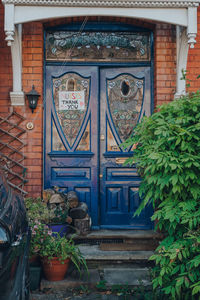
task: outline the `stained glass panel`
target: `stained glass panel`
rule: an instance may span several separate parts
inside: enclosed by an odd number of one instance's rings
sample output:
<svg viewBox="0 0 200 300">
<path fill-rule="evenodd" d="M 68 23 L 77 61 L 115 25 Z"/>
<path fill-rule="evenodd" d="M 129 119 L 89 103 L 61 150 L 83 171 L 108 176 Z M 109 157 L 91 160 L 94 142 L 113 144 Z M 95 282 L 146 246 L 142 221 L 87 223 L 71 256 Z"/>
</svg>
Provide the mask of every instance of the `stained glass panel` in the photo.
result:
<svg viewBox="0 0 200 300">
<path fill-rule="evenodd" d="M 89 121 L 85 130 L 82 137 L 76 150 L 79 151 L 90 151 L 90 121 Z"/>
<path fill-rule="evenodd" d="M 54 102 L 56 111 L 60 124 L 60 125 L 69 144 L 71 148 L 77 137 L 83 121 L 86 113 L 88 104 L 89 96 L 89 91 L 90 79 L 83 78 L 77 74 L 73 73 L 67 73 L 61 77 L 53 79 L 53 88 Z"/>
<path fill-rule="evenodd" d="M 113 135 L 109 125 L 107 121 L 107 151 L 118 151 L 116 152 L 120 151 L 120 148 L 119 148 Z"/>
<path fill-rule="evenodd" d="M 107 80 L 107 94 L 110 113 L 116 130 L 122 142 L 124 142 L 131 134 L 138 121 L 142 106 L 143 98 L 143 80 L 135 78 L 132 76 L 127 74 L 123 74 L 111 80 Z"/>
<path fill-rule="evenodd" d="M 73 31 L 72 32 L 66 31 L 54 31 L 50 32 L 47 32 L 46 45 L 46 60 L 85 61 L 83 60 L 92 61 L 116 61 L 120 60 L 131 61 L 150 61 L 150 34 L 146 32 L 83 32 L 81 33 Z"/>
<path fill-rule="evenodd" d="M 52 147 L 52 151 L 64 151 L 66 150 L 59 136 L 58 132 L 54 123 L 53 121 L 53 136 Z"/>
</svg>

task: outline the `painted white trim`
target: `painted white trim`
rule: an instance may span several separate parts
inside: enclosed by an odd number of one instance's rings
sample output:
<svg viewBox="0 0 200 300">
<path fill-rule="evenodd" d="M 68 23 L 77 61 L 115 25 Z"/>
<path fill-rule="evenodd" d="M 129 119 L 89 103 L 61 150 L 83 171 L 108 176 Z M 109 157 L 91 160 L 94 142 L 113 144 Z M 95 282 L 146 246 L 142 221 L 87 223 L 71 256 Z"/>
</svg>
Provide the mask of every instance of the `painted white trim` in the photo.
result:
<svg viewBox="0 0 200 300">
<path fill-rule="evenodd" d="M 25 97 L 24 92 L 20 91 L 22 92 L 10 92 L 10 98 L 12 107 L 13 106 L 24 106 L 25 104 Z"/>
<path fill-rule="evenodd" d="M 197 8 L 195 7 L 189 7 L 188 10 L 188 24 L 187 29 L 188 43 L 190 44 L 190 48 L 194 48 L 194 44 L 196 43 L 195 37 L 196 39 L 197 29 Z"/>
<path fill-rule="evenodd" d="M 14 30 L 15 32 L 14 23 L 14 14 L 15 6 L 12 4 L 9 4 L 5 5 L 5 10 L 4 27 L 6 37 L 5 39 L 7 42 L 8 46 L 11 46 L 11 44 L 14 40 Z"/>
<path fill-rule="evenodd" d="M 184 70 L 185 72 L 187 65 L 187 60 L 189 47 L 187 35 L 186 30 L 185 28 L 180 28 L 178 25 L 176 31 L 177 37 L 176 35 L 177 47 L 177 61 L 176 80 L 176 92 L 174 96 L 175 99 L 180 98 L 181 96 L 186 94 L 186 85 L 185 80 L 181 80 L 182 76 L 182 70 Z"/>
<path fill-rule="evenodd" d="M 11 46 L 12 67 L 13 71 L 13 90 L 10 94 L 11 104 L 14 105 L 24 105 L 25 101 L 24 97 L 24 93 L 22 91 L 22 44 L 21 46 L 22 40 L 22 25 L 20 24 L 15 26 L 17 27 L 16 28 L 14 37 L 14 41 Z"/>
<path fill-rule="evenodd" d="M 25 5 L 34 6 L 64 6 L 71 7 L 69 6 L 78 7 L 82 7 L 80 6 L 87 7 L 130 7 L 159 7 L 163 8 L 168 7 L 183 7 L 198 6 L 200 1 L 196 0 L 191 0 L 193 1 L 188 0 L 182 1 L 184 0 L 170 0 L 166 1 L 162 0 L 158 1 L 159 0 L 138 0 L 140 1 L 132 0 L 3 0 L 1 1 L 5 4 Z"/>
<path fill-rule="evenodd" d="M 15 18 L 14 20 L 15 24 L 24 23 L 32 21 L 36 21 L 53 18 L 73 17 L 78 16 L 107 16 L 128 17 L 132 18 L 145 19 L 153 21 L 163 22 L 178 25 L 185 26 L 189 25 L 188 24 L 187 8 L 164 8 L 166 9 L 158 8 L 110 8 L 90 7 L 89 9 L 85 7 L 47 7 L 43 6 L 39 7 L 17 6 L 15 9 Z"/>
</svg>

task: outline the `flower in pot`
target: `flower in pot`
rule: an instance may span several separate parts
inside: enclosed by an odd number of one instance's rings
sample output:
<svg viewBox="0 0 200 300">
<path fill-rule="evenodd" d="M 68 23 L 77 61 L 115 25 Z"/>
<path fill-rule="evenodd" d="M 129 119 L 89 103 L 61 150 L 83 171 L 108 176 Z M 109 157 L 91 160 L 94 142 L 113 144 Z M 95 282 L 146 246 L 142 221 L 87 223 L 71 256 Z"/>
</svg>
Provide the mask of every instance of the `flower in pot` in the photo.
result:
<svg viewBox="0 0 200 300">
<path fill-rule="evenodd" d="M 41 200 L 41 198 L 37 197 L 39 198 L 27 198 L 25 199 L 25 203 L 27 211 L 29 226 L 31 230 L 31 235 L 30 250 L 29 254 L 30 258 L 30 261 L 34 260 L 38 265 L 38 257 L 41 245 L 41 241 L 44 235 L 45 236 L 48 234 L 52 234 L 48 227 L 44 224 L 47 222 L 48 218 L 48 212 L 46 203 Z"/>
<path fill-rule="evenodd" d="M 43 242 L 47 237 L 52 235 L 52 232 L 47 225 L 42 223 L 37 220 L 33 221 L 29 223 L 31 231 L 31 235 L 30 250 L 30 257 L 37 255 L 39 255 L 42 247 Z"/>
<path fill-rule="evenodd" d="M 37 220 L 33 221 L 32 220 L 29 224 L 31 231 L 30 252 L 29 257 L 30 255 L 30 289 L 33 290 L 38 289 L 40 285 L 41 273 L 41 266 L 39 254 L 40 254 L 42 244 L 44 240 L 48 236 L 52 235 L 52 231 L 50 231 L 47 225 L 41 223 Z"/>
<path fill-rule="evenodd" d="M 63 280 L 67 271 L 70 261 L 73 263 L 81 274 L 81 267 L 83 267 L 87 270 L 86 262 L 81 253 L 79 249 L 74 243 L 72 239 L 67 240 L 65 237 L 61 237 L 58 233 L 57 236 L 47 235 L 43 242 L 41 246 L 40 253 L 44 274 L 47 280 L 52 281 L 56 281 Z"/>
<path fill-rule="evenodd" d="M 40 197 L 36 198 L 31 198 L 31 197 L 25 199 L 25 204 L 27 211 L 29 222 L 34 222 L 37 220 L 42 223 L 47 223 L 49 219 L 49 211 L 47 207 L 47 205 Z"/>
</svg>

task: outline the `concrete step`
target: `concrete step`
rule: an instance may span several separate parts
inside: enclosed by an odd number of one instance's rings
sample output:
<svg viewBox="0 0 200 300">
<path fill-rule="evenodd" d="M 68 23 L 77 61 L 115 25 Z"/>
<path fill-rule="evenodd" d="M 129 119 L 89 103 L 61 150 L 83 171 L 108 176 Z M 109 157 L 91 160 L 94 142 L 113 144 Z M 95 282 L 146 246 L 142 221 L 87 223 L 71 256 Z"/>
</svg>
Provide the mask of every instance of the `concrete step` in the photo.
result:
<svg viewBox="0 0 200 300">
<path fill-rule="evenodd" d="M 153 255 L 153 251 L 141 251 L 139 246 L 137 251 L 130 250 L 134 244 L 141 245 L 142 242 L 149 243 L 153 241 L 158 242 L 161 237 L 160 235 L 152 231 L 144 231 L 136 230 L 132 231 L 128 230 L 117 231 L 104 230 L 100 231 L 93 231 L 86 236 L 76 237 L 76 241 L 82 254 L 86 260 L 88 266 L 90 277 L 88 274 L 84 273 L 81 278 L 73 266 L 71 266 L 64 280 L 57 282 L 52 282 L 48 281 L 43 278 L 41 282 L 41 290 L 49 289 L 54 290 L 63 291 L 67 289 L 71 289 L 82 286 L 87 286 L 90 288 L 95 288 L 98 282 L 104 281 L 106 286 L 110 287 L 114 285 L 125 285 L 132 286 L 143 285 L 147 287 L 151 285 L 150 280 L 149 269 L 152 265 L 152 262 L 148 261 L 149 257 Z M 112 249 L 106 250 L 110 245 L 119 247 L 120 244 L 131 245 L 129 251 L 116 250 L 112 252 Z"/>
<path fill-rule="evenodd" d="M 101 250 L 108 251 L 151 251 L 155 250 L 159 243 L 162 237 L 161 234 L 155 232 L 151 230 L 121 230 L 117 231 L 111 230 L 101 230 L 99 231 L 91 231 L 88 235 L 84 236 L 77 236 L 73 237 L 76 244 L 85 245 L 83 244 L 92 245 L 100 245 Z"/>
<path fill-rule="evenodd" d="M 44 277 L 41 281 L 40 288 L 41 291 L 51 289 L 55 291 L 64 291 L 64 290 L 77 288 L 81 286 L 86 286 L 91 289 L 95 289 L 97 287 L 97 283 L 102 282 L 108 288 L 114 285 L 127 286 L 139 286 L 137 285 L 150 286 L 151 284 L 150 279 L 149 268 L 133 267 L 135 268 L 129 266 L 125 267 L 120 267 L 116 265 L 111 267 L 107 266 L 100 269 L 89 269 L 89 277 L 86 273 L 80 278 L 76 272 L 67 273 L 65 280 L 54 282 L 45 280 Z"/>
<path fill-rule="evenodd" d="M 76 240 L 85 241 L 87 240 L 92 242 L 92 240 L 104 240 L 108 239 L 113 240 L 113 239 L 130 240 L 158 240 L 162 239 L 162 235 L 152 230 L 99 230 L 97 231 L 92 231 L 86 235 L 84 236 L 78 236 L 78 235 L 73 238 Z"/>
<path fill-rule="evenodd" d="M 93 260 L 102 262 L 103 261 L 116 262 L 114 261 L 132 262 L 144 260 L 147 261 L 152 254 L 153 256 L 153 251 L 102 251 L 99 247 L 99 245 L 79 245 L 79 248 L 81 252 L 87 261 L 89 261 Z"/>
</svg>

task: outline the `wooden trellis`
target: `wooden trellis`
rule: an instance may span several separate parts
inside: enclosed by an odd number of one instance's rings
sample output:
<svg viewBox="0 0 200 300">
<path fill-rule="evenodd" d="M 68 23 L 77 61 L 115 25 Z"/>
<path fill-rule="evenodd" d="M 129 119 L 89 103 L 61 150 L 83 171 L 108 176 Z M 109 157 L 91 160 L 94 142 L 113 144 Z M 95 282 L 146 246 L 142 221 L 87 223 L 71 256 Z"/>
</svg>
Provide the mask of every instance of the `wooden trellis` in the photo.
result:
<svg viewBox="0 0 200 300">
<path fill-rule="evenodd" d="M 26 173 L 26 169 L 23 164 L 25 157 L 23 153 L 23 149 L 26 144 L 24 142 L 20 137 L 27 131 L 20 127 L 20 124 L 26 119 L 14 111 L 5 117 L 0 117 L 0 168 L 3 169 L 7 177 L 8 184 L 15 189 L 25 195 L 27 193 L 24 189 L 24 184 L 28 181 L 25 179 Z"/>
</svg>

